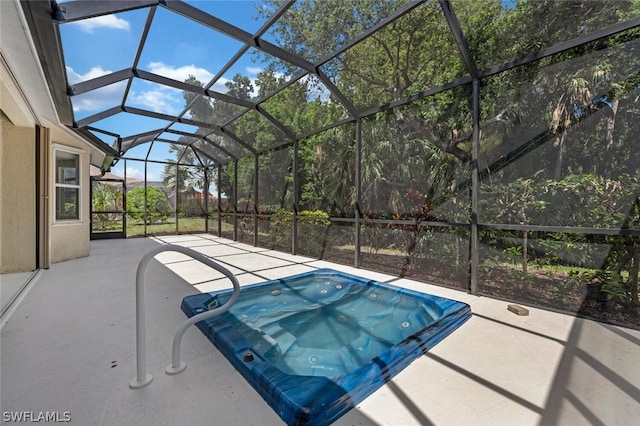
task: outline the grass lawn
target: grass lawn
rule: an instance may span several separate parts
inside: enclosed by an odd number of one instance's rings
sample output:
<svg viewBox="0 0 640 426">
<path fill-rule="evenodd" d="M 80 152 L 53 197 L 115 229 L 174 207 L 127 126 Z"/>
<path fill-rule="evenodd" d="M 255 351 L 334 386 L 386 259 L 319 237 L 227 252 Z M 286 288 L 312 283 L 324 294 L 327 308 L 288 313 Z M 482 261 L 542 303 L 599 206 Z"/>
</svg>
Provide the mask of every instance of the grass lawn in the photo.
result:
<svg viewBox="0 0 640 426">
<path fill-rule="evenodd" d="M 205 218 L 178 218 L 177 223 L 177 229 L 175 217 L 165 222 L 161 223 L 147 224 L 146 231 L 147 234 L 162 234 L 180 232 L 205 232 Z M 129 220 L 127 223 L 127 236 L 144 235 L 145 231 L 144 224 L 136 221 Z"/>
<path fill-rule="evenodd" d="M 201 217 L 194 218 L 178 218 L 178 225 L 177 232 L 205 232 L 205 219 Z M 147 224 L 146 235 L 176 233 L 176 222 L 175 218 L 171 218 L 166 221 L 161 223 Z M 94 216 L 93 233 L 108 232 L 117 232 L 122 230 L 122 220 L 99 220 Z M 128 219 L 126 233 L 127 236 L 139 236 L 145 234 L 144 223 L 135 220 Z M 218 228 L 217 217 L 209 217 L 209 231 L 216 233 Z M 233 232 L 233 224 L 223 220 L 222 225 L 223 232 Z"/>
</svg>

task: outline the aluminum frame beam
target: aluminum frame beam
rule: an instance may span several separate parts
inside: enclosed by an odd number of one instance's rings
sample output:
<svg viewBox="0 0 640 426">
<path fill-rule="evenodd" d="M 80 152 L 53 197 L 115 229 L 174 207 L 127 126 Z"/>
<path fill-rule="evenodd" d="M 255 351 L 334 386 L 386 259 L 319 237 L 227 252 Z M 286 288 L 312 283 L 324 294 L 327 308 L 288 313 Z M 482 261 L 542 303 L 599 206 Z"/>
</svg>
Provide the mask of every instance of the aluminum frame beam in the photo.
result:
<svg viewBox="0 0 640 426">
<path fill-rule="evenodd" d="M 72 85 L 68 85 L 67 94 L 69 96 L 75 96 L 116 83 L 132 78 L 134 76 L 134 72 L 131 68 L 128 68 L 108 74 L 104 75 Z"/>
<path fill-rule="evenodd" d="M 74 1 L 58 4 L 54 2 L 54 12 L 52 18 L 62 24 L 96 17 L 106 15 L 144 8 L 160 4 L 160 0 L 103 0 L 99 1 Z"/>
</svg>

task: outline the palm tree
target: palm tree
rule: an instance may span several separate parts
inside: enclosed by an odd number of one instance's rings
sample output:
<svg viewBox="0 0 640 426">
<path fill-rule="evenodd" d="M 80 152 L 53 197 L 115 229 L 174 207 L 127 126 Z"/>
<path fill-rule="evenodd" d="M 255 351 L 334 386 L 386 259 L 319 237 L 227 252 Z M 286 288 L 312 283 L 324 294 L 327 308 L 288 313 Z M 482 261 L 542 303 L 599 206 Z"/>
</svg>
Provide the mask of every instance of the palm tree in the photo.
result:
<svg viewBox="0 0 640 426">
<path fill-rule="evenodd" d="M 97 212 L 104 212 L 115 211 L 118 207 L 118 203 L 120 199 L 121 193 L 116 187 L 102 183 L 98 183 L 93 186 L 92 193 L 92 211 Z M 111 215 L 107 213 L 98 213 L 95 217 L 97 218 L 100 229 L 105 230 Z"/>
<path fill-rule="evenodd" d="M 200 210 L 205 213 L 203 201 L 209 195 L 209 185 L 215 178 L 215 174 L 216 170 L 213 166 L 213 161 L 207 157 L 199 156 L 196 153 L 189 145 L 173 144 L 169 147 L 169 152 L 175 155 L 175 159 L 167 159 L 170 163 L 166 164 L 164 168 L 162 181 L 166 188 L 171 189 L 196 201 Z M 201 190 L 203 194 L 202 200 L 194 196 L 194 194 Z"/>
</svg>

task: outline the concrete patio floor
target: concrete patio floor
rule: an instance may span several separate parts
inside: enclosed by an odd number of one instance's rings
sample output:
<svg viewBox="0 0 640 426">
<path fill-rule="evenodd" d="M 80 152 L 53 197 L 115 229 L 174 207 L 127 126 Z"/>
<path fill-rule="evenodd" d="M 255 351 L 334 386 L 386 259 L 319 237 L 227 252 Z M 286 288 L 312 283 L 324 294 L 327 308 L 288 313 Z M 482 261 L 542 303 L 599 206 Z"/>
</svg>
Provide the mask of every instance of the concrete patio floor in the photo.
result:
<svg viewBox="0 0 640 426">
<path fill-rule="evenodd" d="M 230 282 L 219 273 L 179 253 L 161 252 L 147 269 L 146 292 L 147 322 L 147 369 L 155 378 L 148 387 L 132 390 L 128 386 L 135 373 L 135 279 L 137 264 L 146 252 L 161 243 L 181 244 L 212 257 L 235 273 L 242 285 L 327 267 L 469 303 L 474 315 L 468 322 L 337 421 L 339 425 L 640 425 L 640 331 L 617 327 L 529 307 L 530 316 L 519 316 L 507 311 L 507 302 L 469 295 L 459 291 L 322 261 L 254 247 L 206 234 L 91 242 L 91 256 L 52 265 L 32 279 L 20 302 L 2 328 L 0 340 L 0 382 L 2 422 L 7 422 L 11 413 L 67 412 L 73 425 L 283 425 L 277 415 L 195 327 L 187 331 L 182 342 L 182 359 L 189 366 L 183 373 L 170 377 L 163 372 L 171 360 L 171 344 L 174 333 L 186 318 L 178 307 L 184 295 L 230 287 Z"/>
</svg>

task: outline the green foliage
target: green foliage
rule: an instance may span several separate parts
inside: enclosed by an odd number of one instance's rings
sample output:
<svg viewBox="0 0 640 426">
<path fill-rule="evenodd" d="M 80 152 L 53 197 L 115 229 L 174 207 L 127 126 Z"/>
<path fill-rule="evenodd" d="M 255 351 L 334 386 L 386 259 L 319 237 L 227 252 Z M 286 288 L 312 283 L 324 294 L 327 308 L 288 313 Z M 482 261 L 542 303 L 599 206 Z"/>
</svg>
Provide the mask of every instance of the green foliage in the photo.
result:
<svg viewBox="0 0 640 426">
<path fill-rule="evenodd" d="M 193 149 L 187 146 L 176 144 L 172 144 L 169 148 L 169 152 L 175 154 L 175 159 L 167 159 L 168 163 L 164 166 L 162 181 L 166 188 L 173 189 L 177 188 L 180 191 L 192 190 L 196 188 L 203 189 L 207 183 L 211 184 L 216 178 L 213 166 L 213 161 L 205 157 L 204 162 L 202 162 Z M 180 165 L 177 165 L 178 161 Z"/>
<path fill-rule="evenodd" d="M 92 212 L 98 212 L 93 215 L 93 228 L 104 231 L 108 229 L 110 224 L 114 219 L 113 215 L 109 213 L 101 213 L 104 212 L 114 211 L 119 208 L 118 204 L 121 200 L 122 195 L 120 189 L 112 185 L 101 183 L 94 183 L 92 187 Z M 115 219 L 121 219 L 121 217 Z"/>
<path fill-rule="evenodd" d="M 282 209 L 274 213 L 271 217 L 271 225 L 272 229 L 280 227 L 281 225 L 290 224 L 293 222 L 293 213 L 294 212 Z"/>
<path fill-rule="evenodd" d="M 307 210 L 304 210 L 298 213 L 298 219 L 299 223 L 306 224 L 327 226 L 330 225 L 329 214 L 326 212 L 319 210 L 315 210 L 311 211 Z"/>
<path fill-rule="evenodd" d="M 608 179 L 593 174 L 567 175 L 563 180 L 521 178 L 505 183 L 486 183 L 481 186 L 480 208 L 482 217 L 501 223 L 544 225 L 559 225 L 579 227 L 613 228 L 622 227 L 636 227 L 640 223 L 637 209 L 638 197 L 640 193 L 640 179 L 636 176 L 622 175 L 617 179 Z"/>
<path fill-rule="evenodd" d="M 320 257 L 326 242 L 327 232 L 331 224 L 329 213 L 319 210 L 311 211 L 305 210 L 299 212 L 297 216 L 299 237 L 298 242 L 298 247 L 301 253 Z M 282 209 L 271 216 L 270 223 L 270 236 L 272 244 L 278 246 L 286 245 L 291 239 L 293 228 L 293 212 Z"/>
<path fill-rule="evenodd" d="M 370 251 L 377 253 L 383 248 L 434 264 L 439 256 L 467 273 L 469 232 L 463 225 L 448 231 L 427 229 L 423 222 L 470 224 L 472 195 L 479 196 L 479 223 L 531 227 L 519 231 L 483 230 L 483 244 L 493 248 L 480 272 L 505 269 L 523 292 L 533 289 L 532 282 L 560 265 L 586 269 L 565 279 L 560 272 L 554 299 L 569 304 L 568 292 L 587 285 L 605 299 L 637 301 L 639 257 L 637 237 L 583 232 L 539 232 L 534 226 L 640 230 L 640 151 L 635 147 L 640 121 L 637 29 L 625 31 L 482 78 L 480 86 L 480 115 L 477 130 L 473 128 L 473 85 L 466 83 L 427 97 L 424 91 L 470 76 L 437 2 L 426 2 L 318 67 L 323 75 L 289 80 L 301 71 L 294 65 L 270 58 L 256 80 L 238 74 L 227 84 L 229 95 L 261 105 L 228 123 L 242 108 L 219 100 L 200 99 L 190 107 L 193 118 L 220 125 L 259 153 L 256 160 L 248 149 L 221 135 L 215 142 L 233 156 L 222 155 L 221 191 L 228 197 L 225 211 L 271 213 L 270 234 L 272 241 L 291 242 L 292 206 L 299 205 L 298 223 L 302 230 L 301 246 L 313 253 L 323 253 L 331 224 L 328 216 L 353 218 L 357 207 L 364 218 L 406 220 L 405 224 L 368 224 L 362 228 Z M 524 1 L 477 0 L 452 3 L 479 72 L 639 15 L 639 1 Z M 292 4 L 283 18 L 272 25 L 270 36 L 283 48 L 315 63 L 408 4 L 401 1 L 300 0 Z M 358 128 L 350 122 L 299 140 L 314 130 L 412 95 L 413 102 L 365 117 Z M 480 193 L 471 195 L 473 131 L 478 130 Z M 182 176 L 173 166 L 174 188 L 197 187 L 187 168 Z M 257 13 L 268 16 L 282 4 L 280 0 L 263 1 Z M 193 149 L 176 150 L 183 164 L 197 165 Z M 339 97 L 321 82 L 325 76 L 345 97 Z M 356 129 L 361 137 L 360 156 L 356 155 Z M 297 188 L 293 189 L 293 164 L 297 164 Z M 265 99 L 286 82 L 291 82 L 271 99 Z M 361 198 L 356 206 L 356 185 L 361 182 Z M 298 158 L 294 158 L 292 144 L 298 138 Z M 260 110 L 276 119 L 278 126 L 260 114 Z M 529 262 L 539 268 L 529 274 Z M 186 103 L 196 96 L 185 92 Z M 187 83 L 203 86 L 192 77 Z M 260 199 L 254 199 L 256 181 Z"/>
<path fill-rule="evenodd" d="M 326 211 L 316 210 L 312 211 L 308 210 L 303 210 L 298 213 L 297 218 L 299 224 L 321 225 L 326 226 L 330 225 L 329 215 Z M 293 221 L 293 212 L 282 209 L 279 210 L 271 216 L 271 225 L 276 227 L 287 224 L 291 224 Z"/>
<path fill-rule="evenodd" d="M 164 192 L 157 188 L 150 186 L 146 186 L 146 193 L 144 187 L 136 187 L 127 193 L 127 214 L 134 220 L 144 222 L 145 216 L 145 202 L 146 204 L 146 223 L 149 224 L 157 222 L 166 222 L 171 212 L 171 207 Z"/>
<path fill-rule="evenodd" d="M 180 217 L 204 217 L 206 212 L 203 198 L 204 194 L 193 190 L 186 190 L 177 195 L 179 196 L 178 210 Z M 210 199 L 208 205 L 209 213 L 212 213 L 217 208 L 216 203 L 211 200 Z"/>
</svg>

